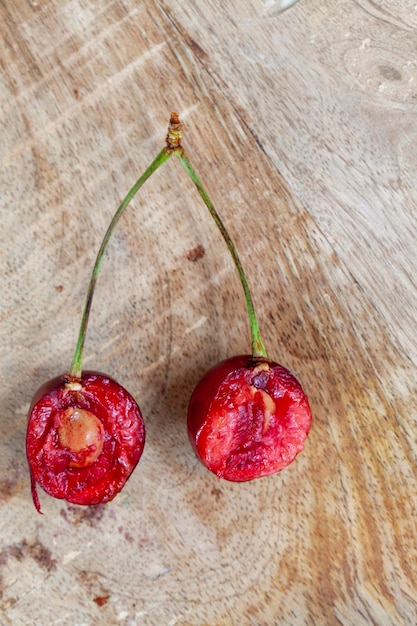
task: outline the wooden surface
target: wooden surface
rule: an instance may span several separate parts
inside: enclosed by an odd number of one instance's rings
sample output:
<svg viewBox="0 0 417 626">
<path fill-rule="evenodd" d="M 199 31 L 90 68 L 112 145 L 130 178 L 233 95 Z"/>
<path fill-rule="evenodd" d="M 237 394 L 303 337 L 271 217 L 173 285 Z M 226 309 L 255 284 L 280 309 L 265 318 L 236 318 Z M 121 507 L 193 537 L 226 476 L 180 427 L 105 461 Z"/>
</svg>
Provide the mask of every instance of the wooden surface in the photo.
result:
<svg viewBox="0 0 417 626">
<path fill-rule="evenodd" d="M 166 0 L 3 0 L 0 4 L 1 379 L 0 468 L 0 626 L 139 626 L 401 625 L 417 623 L 416 524 L 417 489 L 416 332 L 417 11 L 414 0 L 302 0 L 279 16 L 279 2 L 255 0 L 185 1 Z M 184 144 L 237 245 L 250 281 L 269 355 L 297 374 L 310 398 L 315 421 L 303 454 L 283 473 L 243 485 L 220 482 L 197 462 L 186 437 L 185 416 L 191 389 L 206 369 L 220 359 L 250 350 L 248 327 L 240 286 L 225 247 L 192 186 L 176 161 L 170 161 L 148 182 L 121 221 L 104 262 L 93 307 L 84 365 L 115 377 L 136 397 L 146 418 L 147 442 L 143 458 L 123 492 L 111 504 L 89 508 L 72 506 L 40 493 L 44 516 L 37 515 L 31 500 L 25 452 L 26 415 L 33 392 L 46 380 L 69 369 L 82 306 L 96 250 L 118 202 L 163 145 L 170 111 L 178 110 L 187 128 Z M 206 253 L 196 260 L 193 251 L 201 245 Z"/>
</svg>

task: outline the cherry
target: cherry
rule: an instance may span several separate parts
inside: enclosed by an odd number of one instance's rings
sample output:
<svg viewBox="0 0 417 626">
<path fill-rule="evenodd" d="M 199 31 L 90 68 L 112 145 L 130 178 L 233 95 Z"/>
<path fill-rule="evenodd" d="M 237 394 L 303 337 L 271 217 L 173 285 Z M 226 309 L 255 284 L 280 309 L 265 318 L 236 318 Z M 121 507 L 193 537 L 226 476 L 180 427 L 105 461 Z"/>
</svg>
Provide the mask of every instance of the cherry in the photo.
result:
<svg viewBox="0 0 417 626">
<path fill-rule="evenodd" d="M 48 494 L 72 503 L 92 505 L 112 500 L 121 490 L 140 459 L 145 441 L 145 431 L 143 419 L 137 403 L 125 389 L 111 378 L 98 372 L 84 371 L 79 378 L 64 375 L 53 379 L 42 386 L 34 396 L 30 410 L 26 444 L 27 454 L 31 475 L 32 495 L 35 506 L 40 512 L 40 505 L 36 487 L 37 482 Z"/>
<path fill-rule="evenodd" d="M 145 440 L 144 422 L 139 408 L 132 396 L 119 384 L 110 377 L 100 373 L 82 371 L 82 361 L 88 323 L 95 288 L 105 251 L 114 229 L 133 197 L 150 176 L 172 155 L 181 138 L 182 128 L 177 116 L 171 118 L 166 145 L 129 191 L 114 215 L 105 234 L 96 258 L 86 296 L 76 348 L 69 373 L 53 379 L 41 387 L 35 395 L 30 406 L 27 429 L 26 449 L 31 478 L 32 499 L 37 510 L 41 512 L 37 488 L 38 482 L 48 494 L 75 504 L 92 505 L 109 501 L 121 490 L 141 457 Z"/>
<path fill-rule="evenodd" d="M 240 355 L 225 360 L 210 369 L 197 384 L 191 397 L 188 410 L 187 422 L 189 438 L 198 456 L 205 466 L 219 477 L 230 481 L 243 482 L 278 472 L 288 466 L 302 449 L 311 425 L 311 412 L 307 397 L 296 378 L 284 367 L 270 360 L 249 355 Z"/>
<path fill-rule="evenodd" d="M 260 333 L 258 322 L 245 272 L 233 242 L 225 226 L 213 205 L 179 141 L 174 153 L 195 185 L 228 248 L 241 281 L 249 320 L 252 343 L 252 354 L 233 357 L 222 362 L 207 372 L 197 385 L 192 395 L 188 409 L 187 424 L 190 440 L 200 460 L 214 473 L 230 481 L 245 481 L 275 473 L 287 467 L 302 449 L 311 425 L 312 417 L 308 400 L 299 382 L 286 368 L 268 359 Z"/>
</svg>

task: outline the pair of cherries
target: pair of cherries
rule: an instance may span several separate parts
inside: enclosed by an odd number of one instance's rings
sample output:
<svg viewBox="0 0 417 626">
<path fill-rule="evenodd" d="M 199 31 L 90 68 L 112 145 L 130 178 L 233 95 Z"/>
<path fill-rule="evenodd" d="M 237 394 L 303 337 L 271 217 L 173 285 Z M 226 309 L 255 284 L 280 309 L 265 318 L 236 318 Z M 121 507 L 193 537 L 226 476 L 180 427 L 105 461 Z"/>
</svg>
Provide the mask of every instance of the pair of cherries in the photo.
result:
<svg viewBox="0 0 417 626">
<path fill-rule="evenodd" d="M 37 483 L 50 495 L 76 504 L 93 505 L 110 501 L 119 493 L 140 460 L 145 445 L 145 429 L 143 417 L 136 401 L 119 383 L 102 373 L 82 370 L 82 357 L 92 298 L 106 247 L 114 228 L 133 197 L 146 180 L 174 153 L 195 185 L 227 244 L 241 280 L 248 312 L 252 341 L 252 354 L 232 357 L 211 368 L 198 383 L 190 399 L 187 420 L 188 434 L 195 452 L 205 466 L 220 478 L 241 482 L 273 474 L 287 467 L 302 449 L 310 428 L 312 417 L 308 400 L 299 382 L 287 369 L 268 359 L 262 342 L 249 288 L 239 257 L 227 231 L 206 193 L 181 144 L 183 129 L 177 114 L 172 113 L 165 146 L 131 189 L 117 210 L 106 233 L 96 259 L 86 298 L 77 345 L 69 373 L 53 379 L 41 387 L 33 398 L 29 413 L 26 447 L 31 479 L 32 496 L 36 508 L 40 513 L 40 503 L 37 491 Z"/>
</svg>

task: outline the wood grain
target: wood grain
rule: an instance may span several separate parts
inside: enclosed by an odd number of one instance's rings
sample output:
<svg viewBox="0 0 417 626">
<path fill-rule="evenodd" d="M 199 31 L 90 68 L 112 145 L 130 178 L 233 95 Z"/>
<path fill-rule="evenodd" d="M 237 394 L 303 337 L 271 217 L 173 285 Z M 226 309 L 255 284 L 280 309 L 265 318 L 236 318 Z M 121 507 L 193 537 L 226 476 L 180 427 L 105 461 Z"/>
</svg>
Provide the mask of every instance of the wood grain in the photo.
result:
<svg viewBox="0 0 417 626">
<path fill-rule="evenodd" d="M 20 0 L 0 2 L 0 96 L 1 318 L 2 374 L 0 438 L 0 625 L 174 626 L 415 625 L 417 612 L 416 537 L 417 518 L 416 303 L 416 191 L 417 13 L 411 0 L 335 2 L 303 0 L 279 15 L 280 2 L 240 1 L 106 0 Z M 241 289 L 223 242 L 179 164 L 171 161 L 149 181 L 123 217 L 105 259 L 95 296 L 84 364 L 112 375 L 136 397 L 146 418 L 147 442 L 142 460 L 123 492 L 111 504 L 95 507 L 75 507 L 41 494 L 43 518 L 32 507 L 25 453 L 25 431 L 29 400 L 39 384 L 69 368 L 92 263 L 108 222 L 120 200 L 163 145 L 170 110 L 178 110 L 187 128 L 184 144 L 235 241 L 250 281 L 269 355 L 296 373 L 310 397 L 315 421 L 305 449 L 293 465 L 277 476 L 241 485 L 218 481 L 197 462 L 186 437 L 185 417 L 189 395 L 204 370 L 221 358 L 249 351 L 250 343 Z"/>
</svg>

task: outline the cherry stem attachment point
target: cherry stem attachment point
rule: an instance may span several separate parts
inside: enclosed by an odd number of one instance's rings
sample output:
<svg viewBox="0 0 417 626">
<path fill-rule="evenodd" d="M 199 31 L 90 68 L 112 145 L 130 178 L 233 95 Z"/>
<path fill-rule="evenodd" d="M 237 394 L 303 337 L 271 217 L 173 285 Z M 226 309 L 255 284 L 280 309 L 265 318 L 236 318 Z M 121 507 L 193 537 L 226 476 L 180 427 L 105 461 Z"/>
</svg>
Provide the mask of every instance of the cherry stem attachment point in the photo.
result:
<svg viewBox="0 0 417 626">
<path fill-rule="evenodd" d="M 170 145 L 167 136 L 167 146 L 162 149 L 153 161 L 129 191 L 121 203 L 113 217 L 106 232 L 98 252 L 96 258 L 86 296 L 77 343 L 70 370 L 70 377 L 80 378 L 82 373 L 82 367 L 83 353 L 88 323 L 94 291 L 100 270 L 104 254 L 111 236 L 119 220 L 127 207 L 135 195 L 142 186 L 159 167 L 172 156 L 174 146 Z"/>
<path fill-rule="evenodd" d="M 209 211 L 225 242 L 228 248 L 233 260 L 242 284 L 249 320 L 252 343 L 252 356 L 267 358 L 266 350 L 262 340 L 250 290 L 241 262 L 234 244 L 225 226 L 207 194 L 198 176 L 185 153 L 183 148 L 180 146 L 175 149 L 175 153 L 184 169 L 195 185 L 200 195 Z"/>
</svg>

